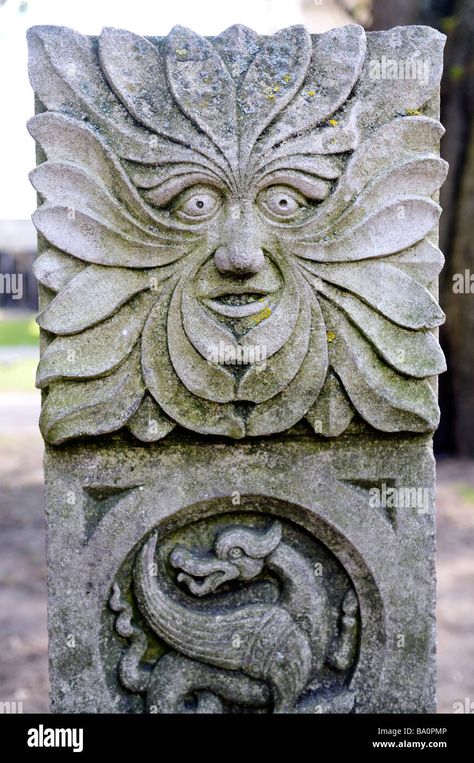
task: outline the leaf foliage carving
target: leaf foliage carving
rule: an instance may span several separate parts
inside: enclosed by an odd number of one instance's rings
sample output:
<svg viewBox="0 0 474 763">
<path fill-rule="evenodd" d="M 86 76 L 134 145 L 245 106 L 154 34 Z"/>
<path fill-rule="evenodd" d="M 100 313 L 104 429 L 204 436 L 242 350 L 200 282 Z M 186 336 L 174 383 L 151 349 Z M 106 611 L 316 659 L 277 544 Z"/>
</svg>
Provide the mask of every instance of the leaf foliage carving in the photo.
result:
<svg viewBox="0 0 474 763">
<path fill-rule="evenodd" d="M 50 340 L 38 367 L 37 384 L 46 391 L 40 422 L 45 439 L 56 444 L 78 437 L 106 434 L 125 427 L 143 442 L 155 442 L 179 425 L 195 432 L 237 438 L 287 431 L 304 417 L 322 437 L 339 437 L 356 415 L 380 431 L 429 432 L 437 426 L 438 409 L 429 378 L 445 370 L 444 360 L 434 332 L 445 318 L 431 289 L 444 261 L 435 243 L 440 208 L 435 196 L 447 173 L 438 148 L 443 129 L 425 105 L 437 90 L 439 53 L 426 81 L 398 88 L 371 80 L 368 67 L 375 54 L 402 46 L 412 52 L 420 35 L 420 50 L 440 50 L 437 32 L 401 30 L 366 36 L 361 26 L 353 25 L 311 37 L 302 26 L 291 27 L 265 39 L 238 25 L 209 40 L 179 26 L 161 41 L 107 27 L 96 41 L 65 28 L 35 27 L 29 33 L 31 82 L 45 110 L 29 121 L 29 129 L 46 158 L 30 175 L 42 202 L 32 219 L 47 245 L 35 263 L 36 276 L 52 297 L 37 319 Z M 218 269 L 219 256 L 231 262 L 239 246 L 244 259 L 260 253 L 259 267 L 242 272 Z M 276 193 L 299 208 L 294 218 L 281 216 L 265 202 Z M 252 357 L 255 348 L 265 348 L 264 356 Z"/>
</svg>

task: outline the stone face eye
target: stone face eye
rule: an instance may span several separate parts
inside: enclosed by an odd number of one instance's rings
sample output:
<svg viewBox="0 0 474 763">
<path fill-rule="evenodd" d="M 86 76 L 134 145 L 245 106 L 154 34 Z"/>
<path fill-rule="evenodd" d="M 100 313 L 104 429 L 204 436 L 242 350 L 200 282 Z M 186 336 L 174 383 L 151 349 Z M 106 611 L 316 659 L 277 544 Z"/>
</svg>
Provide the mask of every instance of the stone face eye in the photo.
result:
<svg viewBox="0 0 474 763">
<path fill-rule="evenodd" d="M 238 547 L 234 547 L 229 550 L 228 554 L 228 558 L 233 559 L 237 559 L 242 557 L 243 555 L 243 551 L 242 549 Z"/>
<path fill-rule="evenodd" d="M 178 196 L 173 205 L 172 210 L 177 217 L 186 222 L 201 222 L 212 217 L 222 205 L 222 197 L 216 189 L 206 186 L 195 186 L 186 190 Z"/>
<path fill-rule="evenodd" d="M 257 198 L 257 202 L 259 207 L 264 214 L 273 218 L 284 220 L 291 220 L 296 218 L 308 208 L 308 203 L 306 198 L 300 193 L 285 186 L 271 186 L 260 193 Z"/>
</svg>

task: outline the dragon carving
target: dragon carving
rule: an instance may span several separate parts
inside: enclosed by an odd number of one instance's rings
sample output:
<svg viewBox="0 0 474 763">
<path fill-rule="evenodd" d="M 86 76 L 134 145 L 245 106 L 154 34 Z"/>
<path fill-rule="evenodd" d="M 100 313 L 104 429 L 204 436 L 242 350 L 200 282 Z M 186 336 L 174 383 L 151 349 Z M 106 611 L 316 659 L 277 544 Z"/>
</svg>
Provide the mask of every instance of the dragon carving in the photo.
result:
<svg viewBox="0 0 474 763">
<path fill-rule="evenodd" d="M 352 588 L 344 596 L 338 634 L 334 634 L 334 618 L 326 587 L 310 560 L 283 539 L 281 523 L 274 521 L 266 530 L 241 525 L 227 527 L 216 534 L 212 552 L 198 552 L 177 544 L 169 556 L 169 563 L 177 572 L 177 582 L 190 594 L 184 602 L 175 598 L 157 574 L 155 560 L 158 537 L 156 532 L 146 541 L 137 557 L 134 568 L 134 591 L 141 612 L 152 631 L 173 650 L 161 657 L 146 680 L 138 662 L 147 645 L 142 632 L 132 626 L 128 617 L 128 630 L 120 631 L 120 622 L 127 605 L 123 604 L 117 583 L 111 601 L 111 608 L 121 613 L 115 627 L 123 634 L 131 637 L 132 645 L 122 658 L 120 669 L 122 683 L 134 691 L 147 691 L 147 706 L 156 712 L 186 712 L 186 696 L 198 695 L 198 712 L 223 712 L 224 702 L 259 708 L 272 705 L 274 713 L 313 712 L 320 700 L 307 691 L 326 663 L 340 671 L 347 670 L 353 663 L 357 644 L 358 602 Z M 277 580 L 279 593 L 276 601 L 256 601 L 244 596 L 235 606 L 212 605 L 212 597 L 225 586 L 231 602 L 232 584 L 247 584 L 265 572 Z M 343 701 L 351 707 L 354 702 L 350 692 L 344 692 Z M 210 605 L 205 608 L 194 605 L 197 600 L 204 600 Z"/>
</svg>

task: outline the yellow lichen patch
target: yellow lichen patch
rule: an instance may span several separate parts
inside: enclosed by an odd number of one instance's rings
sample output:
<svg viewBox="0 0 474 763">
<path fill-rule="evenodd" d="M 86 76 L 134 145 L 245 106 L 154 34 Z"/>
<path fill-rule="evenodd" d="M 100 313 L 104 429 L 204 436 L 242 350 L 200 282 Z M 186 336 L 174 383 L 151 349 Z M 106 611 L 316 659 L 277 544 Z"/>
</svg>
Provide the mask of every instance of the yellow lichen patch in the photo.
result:
<svg viewBox="0 0 474 763">
<path fill-rule="evenodd" d="M 308 90 L 307 93 L 308 96 L 312 97 L 316 95 L 316 91 L 312 89 L 310 90 Z"/>
<path fill-rule="evenodd" d="M 419 109 L 408 108 L 407 110 L 406 108 L 405 114 L 408 116 L 422 116 L 422 111 Z"/>
<path fill-rule="evenodd" d="M 182 48 L 177 48 L 176 50 L 175 48 L 175 53 L 179 56 L 186 56 L 188 51 L 186 49 Z"/>
<path fill-rule="evenodd" d="M 274 94 L 272 86 L 265 85 L 263 91 L 264 93 L 266 98 L 270 100 L 274 100 L 275 98 L 275 94 Z"/>
<path fill-rule="evenodd" d="M 283 74 L 282 81 L 287 84 L 291 81 L 292 77 L 292 75 L 288 73 L 284 75 Z"/>
<path fill-rule="evenodd" d="M 334 127 L 338 125 L 338 121 L 335 119 L 333 118 L 329 120 L 328 123 L 330 126 Z"/>
<path fill-rule="evenodd" d="M 336 334 L 332 331 L 327 331 L 326 334 L 327 338 L 327 342 L 329 343 L 333 342 L 336 338 Z"/>
<path fill-rule="evenodd" d="M 273 92 L 277 93 L 278 92 L 280 91 L 280 87 L 279 85 L 275 85 L 273 88 Z"/>
<path fill-rule="evenodd" d="M 268 306 L 267 306 L 254 316 L 254 321 L 257 325 L 262 321 L 268 318 L 272 313 L 272 309 Z"/>
</svg>

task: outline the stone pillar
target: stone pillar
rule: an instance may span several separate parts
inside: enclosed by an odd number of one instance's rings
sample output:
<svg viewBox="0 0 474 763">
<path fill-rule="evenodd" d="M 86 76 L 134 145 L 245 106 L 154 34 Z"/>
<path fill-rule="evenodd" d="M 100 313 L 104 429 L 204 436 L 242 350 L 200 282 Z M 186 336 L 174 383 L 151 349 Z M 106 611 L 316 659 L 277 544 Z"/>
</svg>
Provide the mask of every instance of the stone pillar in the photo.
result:
<svg viewBox="0 0 474 763">
<path fill-rule="evenodd" d="M 65 712 L 187 712 L 388 713 L 433 711 L 435 703 L 435 569 L 432 435 L 439 418 L 434 377 L 446 367 L 435 333 L 444 316 L 436 301 L 437 278 L 443 258 L 437 247 L 438 191 L 447 171 L 439 155 L 439 86 L 444 36 L 424 26 L 367 34 L 356 24 L 315 36 L 295 26 L 265 38 L 240 25 L 209 39 L 177 26 L 166 38 L 144 37 L 107 27 L 97 39 L 61 27 L 34 27 L 29 34 L 31 79 L 38 110 L 28 127 L 38 146 L 38 164 L 31 177 L 41 202 L 33 217 L 41 245 L 34 270 L 40 283 L 42 350 L 36 383 L 44 391 L 40 427 L 46 443 L 50 653 L 53 710 Z"/>
</svg>

